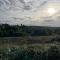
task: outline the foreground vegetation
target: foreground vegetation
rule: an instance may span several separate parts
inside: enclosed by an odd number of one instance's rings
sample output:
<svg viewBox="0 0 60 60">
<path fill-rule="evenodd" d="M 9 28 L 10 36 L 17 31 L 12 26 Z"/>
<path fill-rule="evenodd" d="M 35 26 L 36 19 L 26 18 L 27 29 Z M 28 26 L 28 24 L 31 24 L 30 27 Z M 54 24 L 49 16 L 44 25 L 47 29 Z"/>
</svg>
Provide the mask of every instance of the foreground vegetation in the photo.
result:
<svg viewBox="0 0 60 60">
<path fill-rule="evenodd" d="M 0 60 L 60 60 L 60 41 L 59 43 L 60 39 L 60 38 L 51 36 L 36 36 L 38 37 L 34 36 L 36 37 L 2 37 L 4 38 L 0 37 Z"/>
<path fill-rule="evenodd" d="M 60 35 L 59 37 L 47 36 L 39 36 L 35 37 L 37 36 L 33 37 L 29 36 L 31 37 L 2 37 L 4 38 L 0 37 L 0 60 L 60 60 Z"/>
<path fill-rule="evenodd" d="M 28 45 L 30 46 L 26 45 L 17 47 L 10 47 L 8 48 L 4 47 L 6 48 L 1 48 L 0 51 L 0 60 L 60 60 L 60 46 L 56 45 L 52 45 L 54 44 L 50 45 Z"/>
</svg>

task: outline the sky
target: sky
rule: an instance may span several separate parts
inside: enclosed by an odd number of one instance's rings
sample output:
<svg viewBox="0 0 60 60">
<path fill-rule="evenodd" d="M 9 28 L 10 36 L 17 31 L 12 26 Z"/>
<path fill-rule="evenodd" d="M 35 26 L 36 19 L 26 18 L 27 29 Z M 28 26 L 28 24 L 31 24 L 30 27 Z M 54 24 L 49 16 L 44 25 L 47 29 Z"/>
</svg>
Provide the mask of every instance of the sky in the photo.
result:
<svg viewBox="0 0 60 60">
<path fill-rule="evenodd" d="M 22 24 L 26 25 L 30 25 L 33 26 L 31 25 L 36 26 L 51 26 L 60 27 L 60 0 L 0 0 L 0 24 L 4 23 L 5 25 L 5 23 L 13 25 L 18 25 L 16 24 L 21 25 Z"/>
</svg>

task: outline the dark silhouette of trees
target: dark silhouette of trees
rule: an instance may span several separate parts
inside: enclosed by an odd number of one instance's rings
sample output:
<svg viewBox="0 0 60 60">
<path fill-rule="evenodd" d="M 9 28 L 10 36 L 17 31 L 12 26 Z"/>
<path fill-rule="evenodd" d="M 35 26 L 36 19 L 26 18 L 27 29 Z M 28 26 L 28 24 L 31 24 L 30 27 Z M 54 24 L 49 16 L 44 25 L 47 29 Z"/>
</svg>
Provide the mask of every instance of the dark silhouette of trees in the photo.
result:
<svg viewBox="0 0 60 60">
<path fill-rule="evenodd" d="M 8 37 L 12 36 L 10 37 L 23 36 L 44 36 L 49 35 L 60 34 L 60 28 L 56 28 L 52 27 L 54 28 L 50 27 L 46 27 L 34 26 L 26 26 L 21 24 L 21 26 L 17 25 L 12 25 L 4 24 L 0 24 L 0 37 Z"/>
</svg>

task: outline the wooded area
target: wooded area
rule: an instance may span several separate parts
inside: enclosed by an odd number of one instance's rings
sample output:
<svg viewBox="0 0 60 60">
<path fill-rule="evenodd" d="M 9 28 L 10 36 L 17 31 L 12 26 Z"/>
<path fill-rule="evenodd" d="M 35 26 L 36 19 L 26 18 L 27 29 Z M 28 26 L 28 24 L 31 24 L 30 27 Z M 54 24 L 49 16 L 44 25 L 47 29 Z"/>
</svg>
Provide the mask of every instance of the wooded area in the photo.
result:
<svg viewBox="0 0 60 60">
<path fill-rule="evenodd" d="M 18 25 L 12 25 L 4 24 L 0 24 L 0 37 L 10 37 L 23 36 L 44 36 L 48 35 L 46 36 L 51 35 L 60 34 L 60 27 L 50 27 L 38 26 L 26 26 L 21 24 L 20 26 Z"/>
</svg>

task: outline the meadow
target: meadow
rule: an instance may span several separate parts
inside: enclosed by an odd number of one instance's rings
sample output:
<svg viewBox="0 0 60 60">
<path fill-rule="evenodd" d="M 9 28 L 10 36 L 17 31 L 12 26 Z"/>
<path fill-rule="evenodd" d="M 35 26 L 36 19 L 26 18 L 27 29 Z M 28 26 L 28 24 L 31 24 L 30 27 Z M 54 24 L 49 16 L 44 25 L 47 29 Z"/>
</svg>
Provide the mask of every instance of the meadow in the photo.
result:
<svg viewBox="0 0 60 60">
<path fill-rule="evenodd" d="M 4 38 L 0 37 L 0 60 L 60 60 L 60 44 L 59 40 L 60 42 L 60 37 L 58 36 L 27 36 L 23 37 L 2 37 Z"/>
</svg>

